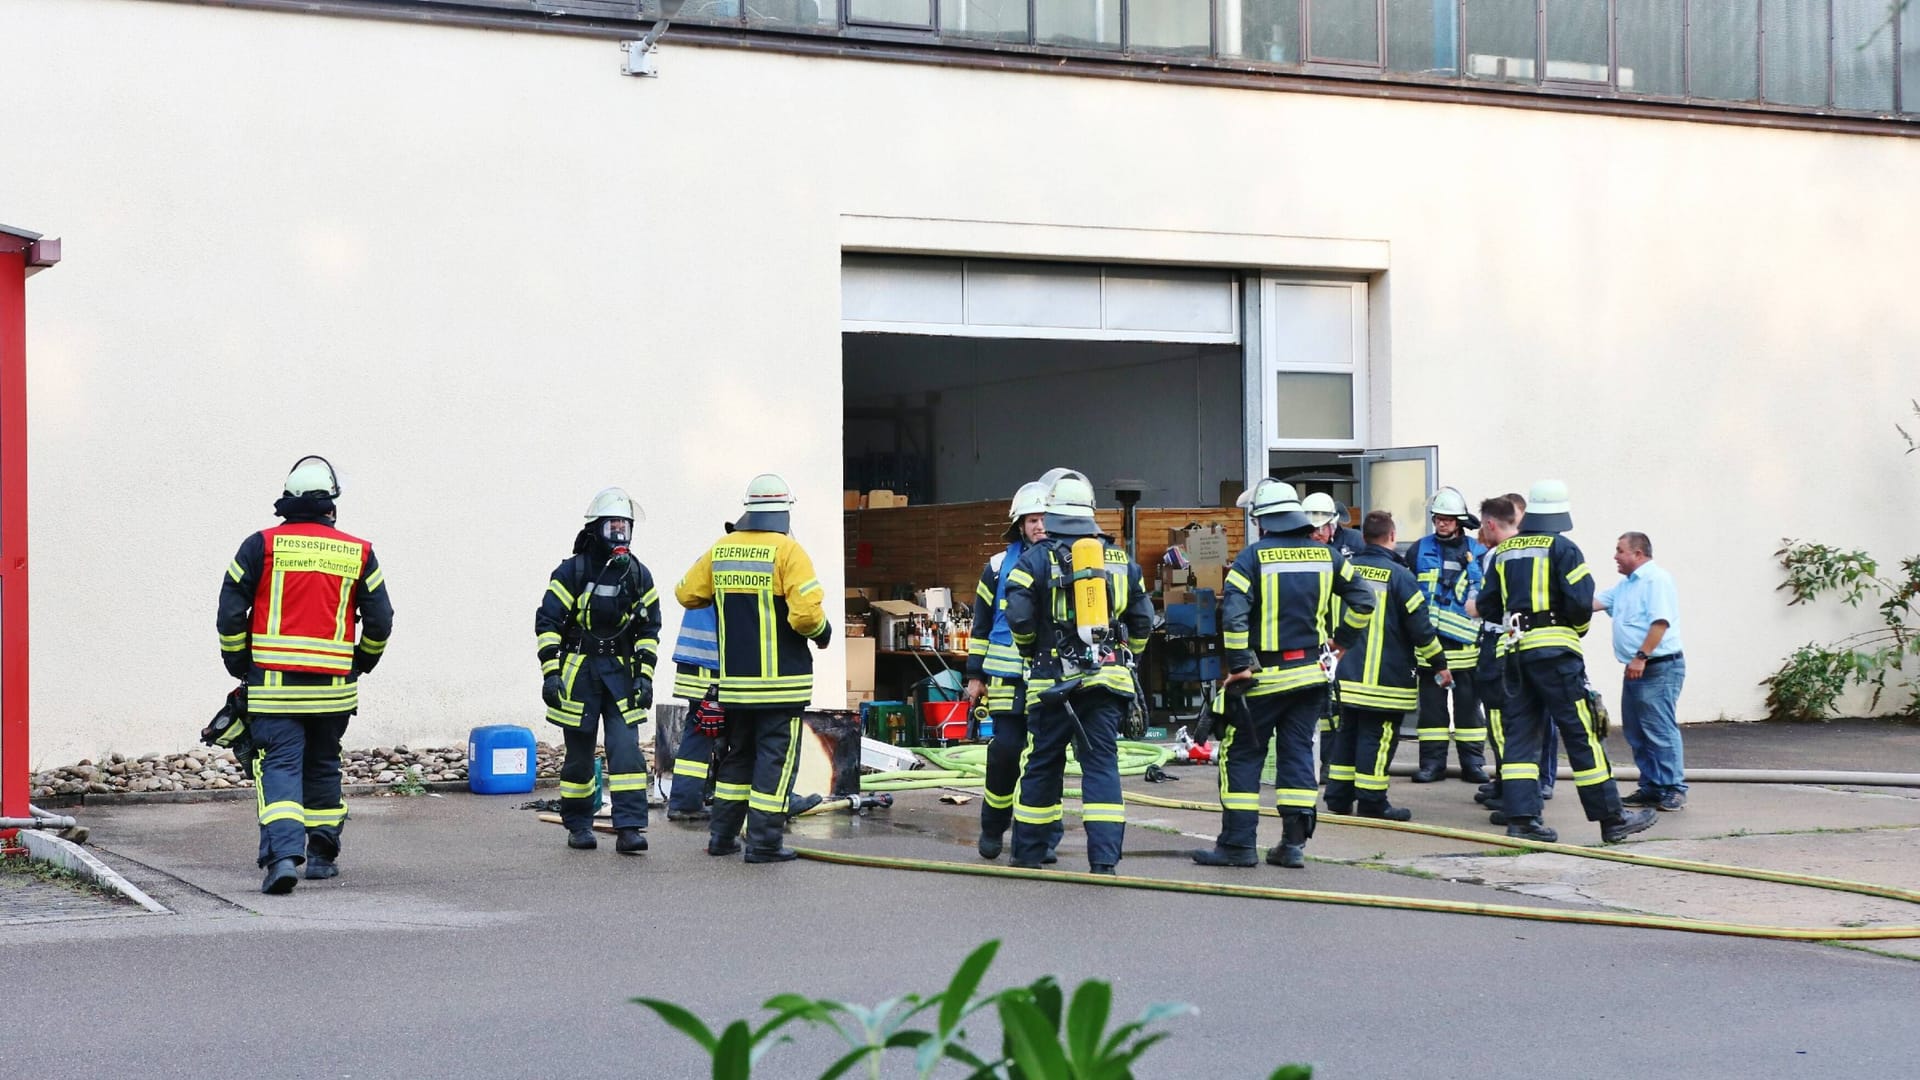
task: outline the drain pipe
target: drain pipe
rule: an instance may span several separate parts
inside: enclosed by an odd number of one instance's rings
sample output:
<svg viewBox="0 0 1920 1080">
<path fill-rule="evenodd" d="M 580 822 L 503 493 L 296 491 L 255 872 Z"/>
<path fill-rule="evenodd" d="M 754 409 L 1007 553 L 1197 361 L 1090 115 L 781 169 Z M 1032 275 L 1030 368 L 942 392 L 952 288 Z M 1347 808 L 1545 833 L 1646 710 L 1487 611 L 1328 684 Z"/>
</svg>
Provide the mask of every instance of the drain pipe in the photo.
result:
<svg viewBox="0 0 1920 1080">
<path fill-rule="evenodd" d="M 53 829 L 60 830 L 78 828 L 78 822 L 74 817 L 51 814 L 30 804 L 29 811 L 33 816 L 29 818 L 0 817 L 0 829 Z"/>
</svg>

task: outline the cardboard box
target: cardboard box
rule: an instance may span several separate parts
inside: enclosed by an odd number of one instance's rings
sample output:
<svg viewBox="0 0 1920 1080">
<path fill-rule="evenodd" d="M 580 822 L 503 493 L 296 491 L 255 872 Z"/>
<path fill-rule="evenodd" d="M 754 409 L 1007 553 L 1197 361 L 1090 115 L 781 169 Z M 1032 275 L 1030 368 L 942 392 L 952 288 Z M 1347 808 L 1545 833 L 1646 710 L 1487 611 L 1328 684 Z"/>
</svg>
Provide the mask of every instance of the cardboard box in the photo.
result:
<svg viewBox="0 0 1920 1080">
<path fill-rule="evenodd" d="M 1172 529 L 1168 531 L 1168 546 L 1181 548 L 1194 566 L 1209 565 L 1225 566 L 1231 558 L 1226 530 L 1223 526 L 1215 524 L 1205 525 L 1191 524 L 1183 529 Z"/>
<path fill-rule="evenodd" d="M 846 655 L 846 688 L 849 693 L 864 693 L 870 696 L 875 687 L 875 671 L 876 639 L 864 637 L 849 637 L 844 640 Z"/>
<path fill-rule="evenodd" d="M 861 493 L 857 490 L 843 490 L 843 510 L 858 510 L 861 506 Z"/>
<path fill-rule="evenodd" d="M 858 712 L 863 703 L 874 700 L 873 692 L 858 693 L 848 692 L 846 708 L 850 711 Z"/>
<path fill-rule="evenodd" d="M 1222 565 L 1204 565 L 1196 564 L 1190 572 L 1192 576 L 1192 588 L 1212 590 L 1217 599 L 1222 592 L 1226 567 Z"/>
<path fill-rule="evenodd" d="M 865 506 L 869 509 L 879 509 L 890 508 L 896 505 L 895 497 L 892 491 L 885 489 L 874 489 L 867 492 L 865 498 Z M 905 504 L 903 499 L 900 504 Z"/>
<path fill-rule="evenodd" d="M 909 623 L 928 614 L 925 608 L 909 601 L 889 600 L 877 600 L 872 602 L 872 609 L 878 613 L 878 632 L 875 640 L 880 647 L 890 650 L 896 649 L 897 636 L 894 629 L 903 622 Z"/>
</svg>

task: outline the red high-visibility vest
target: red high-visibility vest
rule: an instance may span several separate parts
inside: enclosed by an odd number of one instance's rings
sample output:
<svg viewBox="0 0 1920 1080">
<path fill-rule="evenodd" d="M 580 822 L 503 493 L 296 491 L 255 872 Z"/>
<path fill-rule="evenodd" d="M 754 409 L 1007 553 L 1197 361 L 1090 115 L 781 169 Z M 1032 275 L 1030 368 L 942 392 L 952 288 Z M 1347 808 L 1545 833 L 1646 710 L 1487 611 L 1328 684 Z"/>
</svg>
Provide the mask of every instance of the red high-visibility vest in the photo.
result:
<svg viewBox="0 0 1920 1080">
<path fill-rule="evenodd" d="M 356 636 L 355 591 L 364 573 L 370 544 L 324 524 L 303 521 L 264 530 L 265 559 L 252 610 L 251 659 L 262 669 L 333 674 L 351 674 Z"/>
</svg>

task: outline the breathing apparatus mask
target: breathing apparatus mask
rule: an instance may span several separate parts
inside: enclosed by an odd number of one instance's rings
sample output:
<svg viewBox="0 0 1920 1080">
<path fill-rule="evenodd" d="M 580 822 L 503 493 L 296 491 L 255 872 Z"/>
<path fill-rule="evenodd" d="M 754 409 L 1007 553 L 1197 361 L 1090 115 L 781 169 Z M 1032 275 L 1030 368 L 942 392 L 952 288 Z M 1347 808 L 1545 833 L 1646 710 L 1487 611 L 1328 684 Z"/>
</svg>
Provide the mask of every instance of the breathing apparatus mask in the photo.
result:
<svg viewBox="0 0 1920 1080">
<path fill-rule="evenodd" d="M 633 523 L 623 518 L 608 517 L 601 520 L 599 532 L 599 537 L 609 550 L 612 558 L 623 559 L 629 555 Z"/>
</svg>

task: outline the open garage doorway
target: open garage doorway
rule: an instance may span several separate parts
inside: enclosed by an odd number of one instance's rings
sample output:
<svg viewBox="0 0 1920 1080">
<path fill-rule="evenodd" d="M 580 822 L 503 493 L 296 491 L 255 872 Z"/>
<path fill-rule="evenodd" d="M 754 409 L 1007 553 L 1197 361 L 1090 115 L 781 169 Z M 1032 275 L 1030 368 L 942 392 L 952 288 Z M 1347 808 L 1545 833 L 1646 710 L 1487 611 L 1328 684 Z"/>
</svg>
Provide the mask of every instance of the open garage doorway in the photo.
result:
<svg viewBox="0 0 1920 1080">
<path fill-rule="evenodd" d="M 867 699 L 903 702 L 909 724 L 924 725 L 944 686 L 957 687 L 965 660 L 970 607 L 984 564 L 1004 547 L 1009 501 L 1018 487 L 1055 465 L 1081 470 L 1096 488 L 1103 528 L 1132 551 L 1161 618 L 1177 617 L 1200 638 L 1188 615 L 1194 587 L 1212 586 L 1205 603 L 1216 601 L 1226 559 L 1245 542 L 1244 516 L 1234 503 L 1244 488 L 1250 444 L 1241 303 L 1244 276 L 1234 271 L 848 254 L 843 264 L 843 449 L 850 708 Z M 1179 687 L 1202 681 L 1190 650 L 1161 630 L 1140 665 L 1144 690 L 1139 735 L 1198 700 Z M 925 741 L 948 736 L 934 727 L 917 733 Z"/>
</svg>

